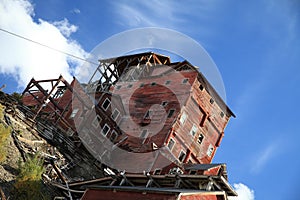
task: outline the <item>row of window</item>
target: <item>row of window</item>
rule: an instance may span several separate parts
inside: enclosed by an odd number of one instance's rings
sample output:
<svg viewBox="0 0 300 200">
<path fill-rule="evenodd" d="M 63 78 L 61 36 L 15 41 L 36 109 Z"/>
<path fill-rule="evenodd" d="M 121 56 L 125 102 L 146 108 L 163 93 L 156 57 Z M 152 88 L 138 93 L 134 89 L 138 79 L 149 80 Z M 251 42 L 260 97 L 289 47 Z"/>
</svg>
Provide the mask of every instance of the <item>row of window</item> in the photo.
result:
<svg viewBox="0 0 300 200">
<path fill-rule="evenodd" d="M 172 150 L 175 145 L 175 140 L 172 138 L 171 137 L 167 145 L 167 146 L 170 150 L 171 152 Z M 182 150 L 181 149 L 179 156 L 178 155 L 178 160 L 181 162 L 183 162 L 186 156 L 186 152 Z M 211 143 L 208 148 L 206 153 L 207 155 L 207 156 L 211 157 L 213 153 L 214 149 L 214 147 Z M 201 133 L 199 137 L 199 138 L 202 137 L 201 139 L 201 143 L 204 137 Z"/>
<path fill-rule="evenodd" d="M 182 83 L 185 84 L 187 83 L 189 79 L 187 78 L 186 78 L 182 80 Z M 165 85 L 169 85 L 171 82 L 172 81 L 169 80 L 165 81 Z M 118 90 L 122 88 L 122 85 L 117 85 L 116 88 Z M 127 88 L 132 88 L 133 84 L 129 84 L 128 83 Z M 154 82 L 153 82 L 149 85 L 154 86 L 158 83 Z M 141 83 L 139 87 L 144 87 L 145 84 L 143 83 Z"/>
</svg>

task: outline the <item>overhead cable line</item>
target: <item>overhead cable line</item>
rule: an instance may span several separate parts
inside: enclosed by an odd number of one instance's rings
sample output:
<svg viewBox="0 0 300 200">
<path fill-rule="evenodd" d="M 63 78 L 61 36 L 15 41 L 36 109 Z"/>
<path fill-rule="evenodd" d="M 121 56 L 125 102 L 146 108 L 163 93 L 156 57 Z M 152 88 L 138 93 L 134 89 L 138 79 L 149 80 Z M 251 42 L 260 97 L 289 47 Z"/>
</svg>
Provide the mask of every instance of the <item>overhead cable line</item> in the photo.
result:
<svg viewBox="0 0 300 200">
<path fill-rule="evenodd" d="M 28 41 L 39 45 L 47 48 L 52 50 L 66 55 L 77 59 L 83 61 L 96 65 L 98 65 L 98 63 L 93 62 L 80 57 L 74 55 L 60 50 L 49 46 L 39 42 L 33 40 L 20 35 L 9 31 L 4 29 L 0 28 L 0 30 L 4 32 L 14 36 Z"/>
</svg>

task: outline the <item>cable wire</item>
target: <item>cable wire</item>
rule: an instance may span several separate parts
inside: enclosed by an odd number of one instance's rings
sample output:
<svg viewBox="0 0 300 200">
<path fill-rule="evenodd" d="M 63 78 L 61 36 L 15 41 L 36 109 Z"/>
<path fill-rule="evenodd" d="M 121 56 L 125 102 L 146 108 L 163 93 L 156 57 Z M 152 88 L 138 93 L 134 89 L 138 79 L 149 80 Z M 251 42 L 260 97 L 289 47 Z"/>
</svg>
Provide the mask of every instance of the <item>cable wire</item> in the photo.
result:
<svg viewBox="0 0 300 200">
<path fill-rule="evenodd" d="M 77 59 L 83 61 L 96 65 L 98 65 L 98 63 L 93 62 L 80 57 L 74 55 L 60 50 L 49 46 L 39 42 L 33 40 L 20 35 L 4 29 L 0 28 L 1 31 L 9 34 L 14 36 L 28 41 L 39 45 L 47 48 L 52 50 L 66 55 Z"/>
</svg>

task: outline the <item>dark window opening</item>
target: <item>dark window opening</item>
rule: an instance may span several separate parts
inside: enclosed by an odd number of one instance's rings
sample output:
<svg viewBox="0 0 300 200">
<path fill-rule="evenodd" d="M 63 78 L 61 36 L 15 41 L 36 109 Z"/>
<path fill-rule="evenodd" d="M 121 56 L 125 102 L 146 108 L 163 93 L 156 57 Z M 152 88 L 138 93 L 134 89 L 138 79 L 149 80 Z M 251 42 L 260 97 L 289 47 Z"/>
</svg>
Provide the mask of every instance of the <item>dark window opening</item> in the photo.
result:
<svg viewBox="0 0 300 200">
<path fill-rule="evenodd" d="M 170 118 L 171 118 L 175 111 L 174 109 L 170 109 L 167 117 Z"/>
<path fill-rule="evenodd" d="M 121 87 L 123 86 L 119 85 L 115 88 L 118 90 L 122 88 Z"/>
<path fill-rule="evenodd" d="M 108 98 L 106 98 L 102 105 L 102 108 L 105 110 L 107 110 L 110 105 L 111 102 L 110 101 Z"/>
<path fill-rule="evenodd" d="M 200 134 L 197 141 L 200 145 L 203 141 L 204 137 L 204 135 L 203 134 Z"/>
<path fill-rule="evenodd" d="M 161 105 L 164 107 L 169 103 L 167 101 L 163 101 Z"/>
<path fill-rule="evenodd" d="M 150 116 L 152 112 L 150 111 L 152 110 L 148 110 L 145 115 L 144 118 L 145 119 L 150 119 Z"/>
<path fill-rule="evenodd" d="M 162 170 L 160 169 L 155 169 L 154 173 L 152 174 L 156 175 L 160 175 Z"/>
<path fill-rule="evenodd" d="M 151 86 L 155 86 L 156 84 L 156 82 L 152 82 L 151 85 Z"/>
<path fill-rule="evenodd" d="M 185 158 L 186 154 L 182 151 L 181 151 L 178 158 L 180 162 L 181 161 L 182 162 Z"/>
<path fill-rule="evenodd" d="M 141 83 L 139 87 L 144 87 L 144 83 Z"/>
<path fill-rule="evenodd" d="M 211 98 L 210 101 L 211 104 L 215 103 L 214 102 L 213 98 Z"/>
<path fill-rule="evenodd" d="M 202 92 L 204 88 L 204 86 L 202 85 L 200 85 L 199 88 Z"/>
<path fill-rule="evenodd" d="M 115 141 L 118 135 L 116 131 L 113 130 L 111 135 L 110 139 L 113 143 Z"/>
<path fill-rule="evenodd" d="M 102 134 L 106 136 L 108 133 L 110 129 L 110 128 L 106 123 L 102 130 Z"/>
<path fill-rule="evenodd" d="M 224 117 L 224 112 L 220 112 L 221 119 L 222 118 Z"/>
<path fill-rule="evenodd" d="M 130 84 L 126 87 L 129 88 L 130 88 L 134 85 Z"/>
</svg>

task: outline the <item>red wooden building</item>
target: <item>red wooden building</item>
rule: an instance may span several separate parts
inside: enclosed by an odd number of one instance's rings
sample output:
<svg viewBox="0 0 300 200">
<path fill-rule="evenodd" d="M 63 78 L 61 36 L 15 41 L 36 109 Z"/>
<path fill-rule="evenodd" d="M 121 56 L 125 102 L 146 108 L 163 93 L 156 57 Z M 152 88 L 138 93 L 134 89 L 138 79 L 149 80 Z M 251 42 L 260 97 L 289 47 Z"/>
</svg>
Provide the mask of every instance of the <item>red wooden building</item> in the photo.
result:
<svg viewBox="0 0 300 200">
<path fill-rule="evenodd" d="M 199 170 L 187 170 L 185 164 L 210 164 L 224 136 L 224 130 L 231 116 L 236 117 L 199 70 L 187 61 L 172 63 L 169 57 L 150 52 L 102 60 L 87 84 L 81 84 L 74 78 L 70 84 L 61 77 L 57 79 L 37 81 L 32 79 L 23 93 L 23 103 L 35 111 L 35 116 L 54 125 L 75 150 L 83 144 L 88 151 L 101 162 L 116 170 L 140 174 L 144 171 L 156 176 L 163 174 L 190 174 L 199 173 Z M 168 194 L 183 197 L 180 199 L 193 199 L 185 197 L 186 193 L 175 189 Z M 131 188 L 139 199 L 141 194 L 137 188 Z M 89 190 L 86 195 L 98 193 L 100 190 Z M 148 194 L 156 195 L 161 192 L 149 190 Z M 110 193 L 116 189 L 110 188 L 101 192 Z M 224 199 L 218 194 L 214 194 L 215 199 Z M 45 83 L 51 83 L 47 89 L 41 85 Z M 123 194 L 126 189 L 120 189 L 118 193 Z M 204 173 L 210 173 L 204 169 Z M 46 137 L 51 138 L 48 133 Z"/>
</svg>

